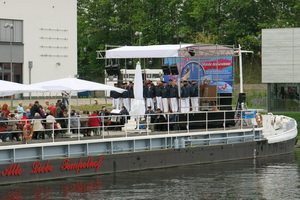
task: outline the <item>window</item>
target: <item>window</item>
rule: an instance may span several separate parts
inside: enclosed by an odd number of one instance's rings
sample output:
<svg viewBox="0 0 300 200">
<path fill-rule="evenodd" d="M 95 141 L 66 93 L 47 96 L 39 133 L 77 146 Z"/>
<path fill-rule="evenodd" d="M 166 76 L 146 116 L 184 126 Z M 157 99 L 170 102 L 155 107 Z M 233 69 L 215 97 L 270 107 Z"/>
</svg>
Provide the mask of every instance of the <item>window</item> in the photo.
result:
<svg viewBox="0 0 300 200">
<path fill-rule="evenodd" d="M 11 80 L 11 73 L 10 64 L 8 63 L 0 63 L 0 80 L 12 81 Z M 18 83 L 22 83 L 23 82 L 22 77 L 23 77 L 22 68 L 22 64 L 20 63 L 14 63 L 13 66 L 13 81 Z"/>
<path fill-rule="evenodd" d="M 270 94 L 269 99 L 269 110 L 272 111 L 276 111 L 280 112 L 287 111 L 298 112 L 300 109 L 300 99 L 299 95 L 300 89 L 300 84 L 296 83 L 272 83 L 271 85 L 270 83 L 269 94 Z"/>
<path fill-rule="evenodd" d="M 22 43 L 23 41 L 23 21 L 19 20 L 12 20 L 4 19 L 0 19 L 0 42 L 10 42 L 11 40 L 11 35 L 12 37 L 12 42 L 18 43 Z M 6 23 L 14 25 L 13 26 L 12 33 L 9 31 L 11 31 L 9 27 L 7 28 L 4 27 Z"/>
</svg>

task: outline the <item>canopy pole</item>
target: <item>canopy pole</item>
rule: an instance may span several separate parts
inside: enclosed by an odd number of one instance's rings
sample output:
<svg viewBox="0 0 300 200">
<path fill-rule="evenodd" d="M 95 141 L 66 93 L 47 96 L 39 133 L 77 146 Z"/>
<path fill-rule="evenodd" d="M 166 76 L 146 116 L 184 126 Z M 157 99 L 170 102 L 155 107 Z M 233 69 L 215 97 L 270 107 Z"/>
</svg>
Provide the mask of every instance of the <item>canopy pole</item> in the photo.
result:
<svg viewBox="0 0 300 200">
<path fill-rule="evenodd" d="M 242 59 L 242 55 L 241 46 L 239 43 L 238 57 L 239 55 L 239 68 L 240 72 L 239 77 L 240 75 L 240 93 L 243 93 L 243 74 Z"/>
<path fill-rule="evenodd" d="M 69 91 L 69 95 L 68 108 L 68 134 L 72 133 L 71 132 L 71 131 L 70 128 L 71 130 L 70 125 L 70 120 L 71 106 L 71 91 Z"/>
</svg>

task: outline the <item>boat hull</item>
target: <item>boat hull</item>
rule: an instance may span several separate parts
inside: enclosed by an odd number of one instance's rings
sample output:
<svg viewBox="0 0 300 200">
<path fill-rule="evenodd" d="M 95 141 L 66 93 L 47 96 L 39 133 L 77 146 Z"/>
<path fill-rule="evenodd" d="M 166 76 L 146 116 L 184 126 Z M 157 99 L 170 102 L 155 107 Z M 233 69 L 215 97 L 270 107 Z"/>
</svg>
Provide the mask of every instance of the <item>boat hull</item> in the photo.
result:
<svg viewBox="0 0 300 200">
<path fill-rule="evenodd" d="M 7 164 L 0 165 L 0 184 L 8 184 L 22 182 L 49 180 L 69 177 L 111 173 L 159 168 L 171 167 L 183 165 L 207 163 L 227 161 L 243 159 L 250 159 L 259 157 L 272 156 L 289 153 L 293 152 L 297 137 L 289 140 L 281 142 L 269 144 L 267 140 L 253 141 L 241 143 L 191 147 L 173 149 L 153 150 L 129 153 L 105 154 L 96 156 L 69 158 L 57 158 L 49 160 L 36 161 Z"/>
</svg>

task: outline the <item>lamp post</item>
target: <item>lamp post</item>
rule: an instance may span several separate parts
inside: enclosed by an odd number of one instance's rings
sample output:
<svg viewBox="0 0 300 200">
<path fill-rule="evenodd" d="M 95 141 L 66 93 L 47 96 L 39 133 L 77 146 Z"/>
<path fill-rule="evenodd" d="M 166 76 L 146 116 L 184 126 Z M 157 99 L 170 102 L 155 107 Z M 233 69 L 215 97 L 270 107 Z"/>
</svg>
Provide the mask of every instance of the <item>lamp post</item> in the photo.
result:
<svg viewBox="0 0 300 200">
<path fill-rule="evenodd" d="M 12 83 L 13 81 L 13 71 L 12 56 L 12 40 L 13 40 L 12 36 L 13 24 L 6 23 L 4 26 L 4 28 L 9 28 L 10 30 L 10 77 Z M 11 97 L 11 106 L 13 106 L 13 94 Z"/>
<path fill-rule="evenodd" d="M 10 78 L 12 83 L 13 81 L 13 71 L 12 56 L 12 45 L 13 37 L 12 35 L 13 31 L 12 31 L 14 27 L 13 24 L 6 23 L 4 26 L 4 28 L 9 28 L 10 30 Z"/>
<path fill-rule="evenodd" d="M 139 37 L 139 46 L 141 46 L 141 42 L 142 34 L 144 33 L 136 31 L 135 34 L 135 35 Z M 141 62 L 141 58 L 139 58 L 140 64 Z"/>
<path fill-rule="evenodd" d="M 139 36 L 139 46 L 141 46 L 141 38 L 143 33 L 141 32 L 136 31 L 135 34 L 137 36 Z"/>
<path fill-rule="evenodd" d="M 29 61 L 28 63 L 29 73 L 29 84 L 31 84 L 31 71 L 33 67 L 33 61 Z M 29 97 L 31 100 L 31 93 L 29 93 Z"/>
</svg>

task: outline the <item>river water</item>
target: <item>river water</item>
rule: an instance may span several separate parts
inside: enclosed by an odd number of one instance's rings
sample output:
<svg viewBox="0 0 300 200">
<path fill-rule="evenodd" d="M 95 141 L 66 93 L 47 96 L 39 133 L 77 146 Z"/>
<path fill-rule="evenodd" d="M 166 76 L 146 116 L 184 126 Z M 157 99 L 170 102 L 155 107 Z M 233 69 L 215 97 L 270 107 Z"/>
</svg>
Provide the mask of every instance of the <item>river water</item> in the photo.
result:
<svg viewBox="0 0 300 200">
<path fill-rule="evenodd" d="M 106 175 L 70 178 L 61 180 L 27 183 L 1 186 L 0 193 L 0 199 L 34 199 L 38 200 L 55 199 L 113 199 L 117 200 L 122 199 L 173 199 L 258 199 L 285 200 L 300 199 L 300 149 L 298 148 L 294 153 L 286 155 L 259 159 L 255 159 L 210 164 L 194 165 L 185 166 L 163 169 L 148 170 L 136 172 L 129 172 Z"/>
</svg>

